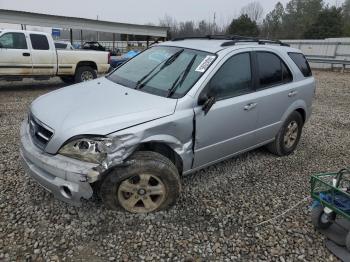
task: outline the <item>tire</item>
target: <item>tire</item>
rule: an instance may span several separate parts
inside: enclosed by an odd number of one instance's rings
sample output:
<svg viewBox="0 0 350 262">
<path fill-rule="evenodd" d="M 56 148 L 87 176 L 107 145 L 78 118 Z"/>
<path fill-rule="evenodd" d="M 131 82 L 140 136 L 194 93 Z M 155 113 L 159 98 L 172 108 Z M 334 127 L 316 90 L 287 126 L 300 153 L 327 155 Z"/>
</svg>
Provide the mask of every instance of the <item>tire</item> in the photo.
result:
<svg viewBox="0 0 350 262">
<path fill-rule="evenodd" d="M 349 231 L 346 238 L 346 247 L 349 252 L 350 252 L 350 231 Z"/>
<path fill-rule="evenodd" d="M 60 77 L 63 82 L 67 84 L 73 84 L 75 82 L 75 78 L 72 76 L 64 76 Z"/>
<path fill-rule="evenodd" d="M 176 202 L 181 190 L 181 183 L 177 168 L 169 159 L 158 153 L 149 151 L 138 151 L 129 158 L 131 164 L 127 166 L 119 167 L 114 168 L 111 172 L 107 174 L 101 182 L 99 194 L 104 204 L 109 208 L 115 210 L 123 209 L 132 213 L 148 213 L 165 209 L 171 206 Z M 152 189 L 160 190 L 160 195 L 151 195 L 157 191 Z M 150 205 L 151 201 L 154 204 Z"/>
<path fill-rule="evenodd" d="M 328 215 L 328 218 L 327 217 L 328 222 L 323 221 L 325 217 L 323 216 L 327 216 L 324 212 L 324 210 L 323 206 L 319 205 L 315 207 L 314 207 L 311 212 L 311 220 L 316 229 L 327 229 L 333 224 L 333 220 L 335 220 L 336 215 L 334 212 Z"/>
<path fill-rule="evenodd" d="M 97 75 L 96 70 L 89 66 L 81 66 L 76 70 L 75 79 L 75 83 L 78 83 L 91 80 L 97 78 Z"/>
<path fill-rule="evenodd" d="M 296 148 L 299 142 L 301 135 L 304 122 L 302 117 L 300 113 L 296 111 L 294 111 L 286 120 L 283 124 L 281 128 L 276 136 L 275 140 L 266 146 L 269 151 L 274 154 L 278 156 L 286 156 L 291 154 Z M 289 144 L 285 142 L 285 137 L 290 128 L 292 129 L 294 125 L 297 125 L 297 129 L 295 133 L 291 133 L 289 137 L 293 136 L 294 140 L 293 144 Z"/>
</svg>

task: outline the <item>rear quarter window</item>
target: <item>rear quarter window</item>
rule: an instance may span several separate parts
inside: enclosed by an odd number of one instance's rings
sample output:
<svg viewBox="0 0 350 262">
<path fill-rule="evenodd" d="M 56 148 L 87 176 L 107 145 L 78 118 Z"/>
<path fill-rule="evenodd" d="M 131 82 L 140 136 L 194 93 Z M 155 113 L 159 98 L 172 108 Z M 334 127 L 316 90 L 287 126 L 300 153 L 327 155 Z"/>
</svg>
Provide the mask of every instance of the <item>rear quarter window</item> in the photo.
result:
<svg viewBox="0 0 350 262">
<path fill-rule="evenodd" d="M 66 49 L 67 48 L 67 44 L 63 43 L 55 43 L 55 48 L 58 49 Z"/>
<path fill-rule="evenodd" d="M 49 50 L 49 43 L 47 37 L 45 35 L 35 34 L 30 34 L 30 38 L 32 45 L 33 49 L 36 50 Z"/>
<path fill-rule="evenodd" d="M 304 76 L 304 77 L 308 77 L 312 76 L 312 72 L 309 64 L 305 56 L 301 53 L 293 53 L 291 52 L 287 54 L 290 56 L 290 57 L 300 70 Z"/>
</svg>

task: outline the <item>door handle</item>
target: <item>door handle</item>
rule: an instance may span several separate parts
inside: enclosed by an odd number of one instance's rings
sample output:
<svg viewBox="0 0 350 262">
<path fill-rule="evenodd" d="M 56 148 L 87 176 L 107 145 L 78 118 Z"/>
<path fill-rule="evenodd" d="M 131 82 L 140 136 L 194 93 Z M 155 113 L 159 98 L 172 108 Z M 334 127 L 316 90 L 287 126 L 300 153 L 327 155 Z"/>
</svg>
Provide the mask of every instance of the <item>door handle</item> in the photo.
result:
<svg viewBox="0 0 350 262">
<path fill-rule="evenodd" d="M 288 97 L 295 97 L 293 96 L 297 95 L 298 91 L 294 90 L 292 91 L 288 94 Z"/>
<path fill-rule="evenodd" d="M 30 53 L 25 52 L 24 51 L 23 56 L 29 57 L 27 56 L 30 56 Z"/>
<path fill-rule="evenodd" d="M 244 106 L 244 110 L 247 111 L 254 109 L 257 105 L 257 103 L 250 103 Z"/>
</svg>

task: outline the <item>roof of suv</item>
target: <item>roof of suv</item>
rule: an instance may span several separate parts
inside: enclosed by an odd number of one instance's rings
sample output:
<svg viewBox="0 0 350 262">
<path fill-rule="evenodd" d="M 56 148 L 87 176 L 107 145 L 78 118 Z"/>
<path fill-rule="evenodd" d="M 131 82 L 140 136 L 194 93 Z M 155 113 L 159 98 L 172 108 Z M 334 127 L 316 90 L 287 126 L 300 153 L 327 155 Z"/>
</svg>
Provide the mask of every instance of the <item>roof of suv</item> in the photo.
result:
<svg viewBox="0 0 350 262">
<path fill-rule="evenodd" d="M 194 39 L 173 40 L 165 42 L 158 44 L 161 46 L 170 46 L 186 48 L 199 50 L 212 53 L 216 53 L 224 49 L 230 48 L 231 49 L 236 49 L 244 47 L 253 47 L 262 46 L 257 42 L 253 42 L 249 41 L 245 42 L 244 41 L 236 43 L 237 44 L 223 46 L 223 44 L 228 42 L 232 42 L 232 40 L 224 39 L 211 39 L 200 38 Z M 300 52 L 299 50 L 290 47 L 286 45 L 282 45 L 275 43 L 267 43 L 265 44 L 273 49 L 281 50 L 282 49 L 290 52 L 294 51 Z"/>
</svg>

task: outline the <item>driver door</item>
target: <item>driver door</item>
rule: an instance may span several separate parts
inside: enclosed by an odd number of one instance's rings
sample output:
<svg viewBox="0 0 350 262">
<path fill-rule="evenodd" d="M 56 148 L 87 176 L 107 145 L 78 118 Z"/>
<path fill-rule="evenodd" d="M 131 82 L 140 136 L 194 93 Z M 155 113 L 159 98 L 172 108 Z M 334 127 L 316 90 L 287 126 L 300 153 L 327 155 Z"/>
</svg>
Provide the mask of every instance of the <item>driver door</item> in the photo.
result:
<svg viewBox="0 0 350 262">
<path fill-rule="evenodd" d="M 6 32 L 0 36 L 0 75 L 5 76 L 24 76 L 32 74 L 32 61 L 31 52 L 28 47 L 25 34 L 20 32 Z"/>
<path fill-rule="evenodd" d="M 207 97 L 215 97 L 216 101 L 206 115 L 201 106 L 195 107 L 196 121 L 196 138 L 194 164 L 193 168 L 202 167 L 221 160 L 248 149 L 255 145 L 255 131 L 257 124 L 257 103 L 254 94 L 251 52 L 247 52 L 234 55 L 227 59 L 211 79 L 200 95 L 204 95 Z"/>
</svg>

